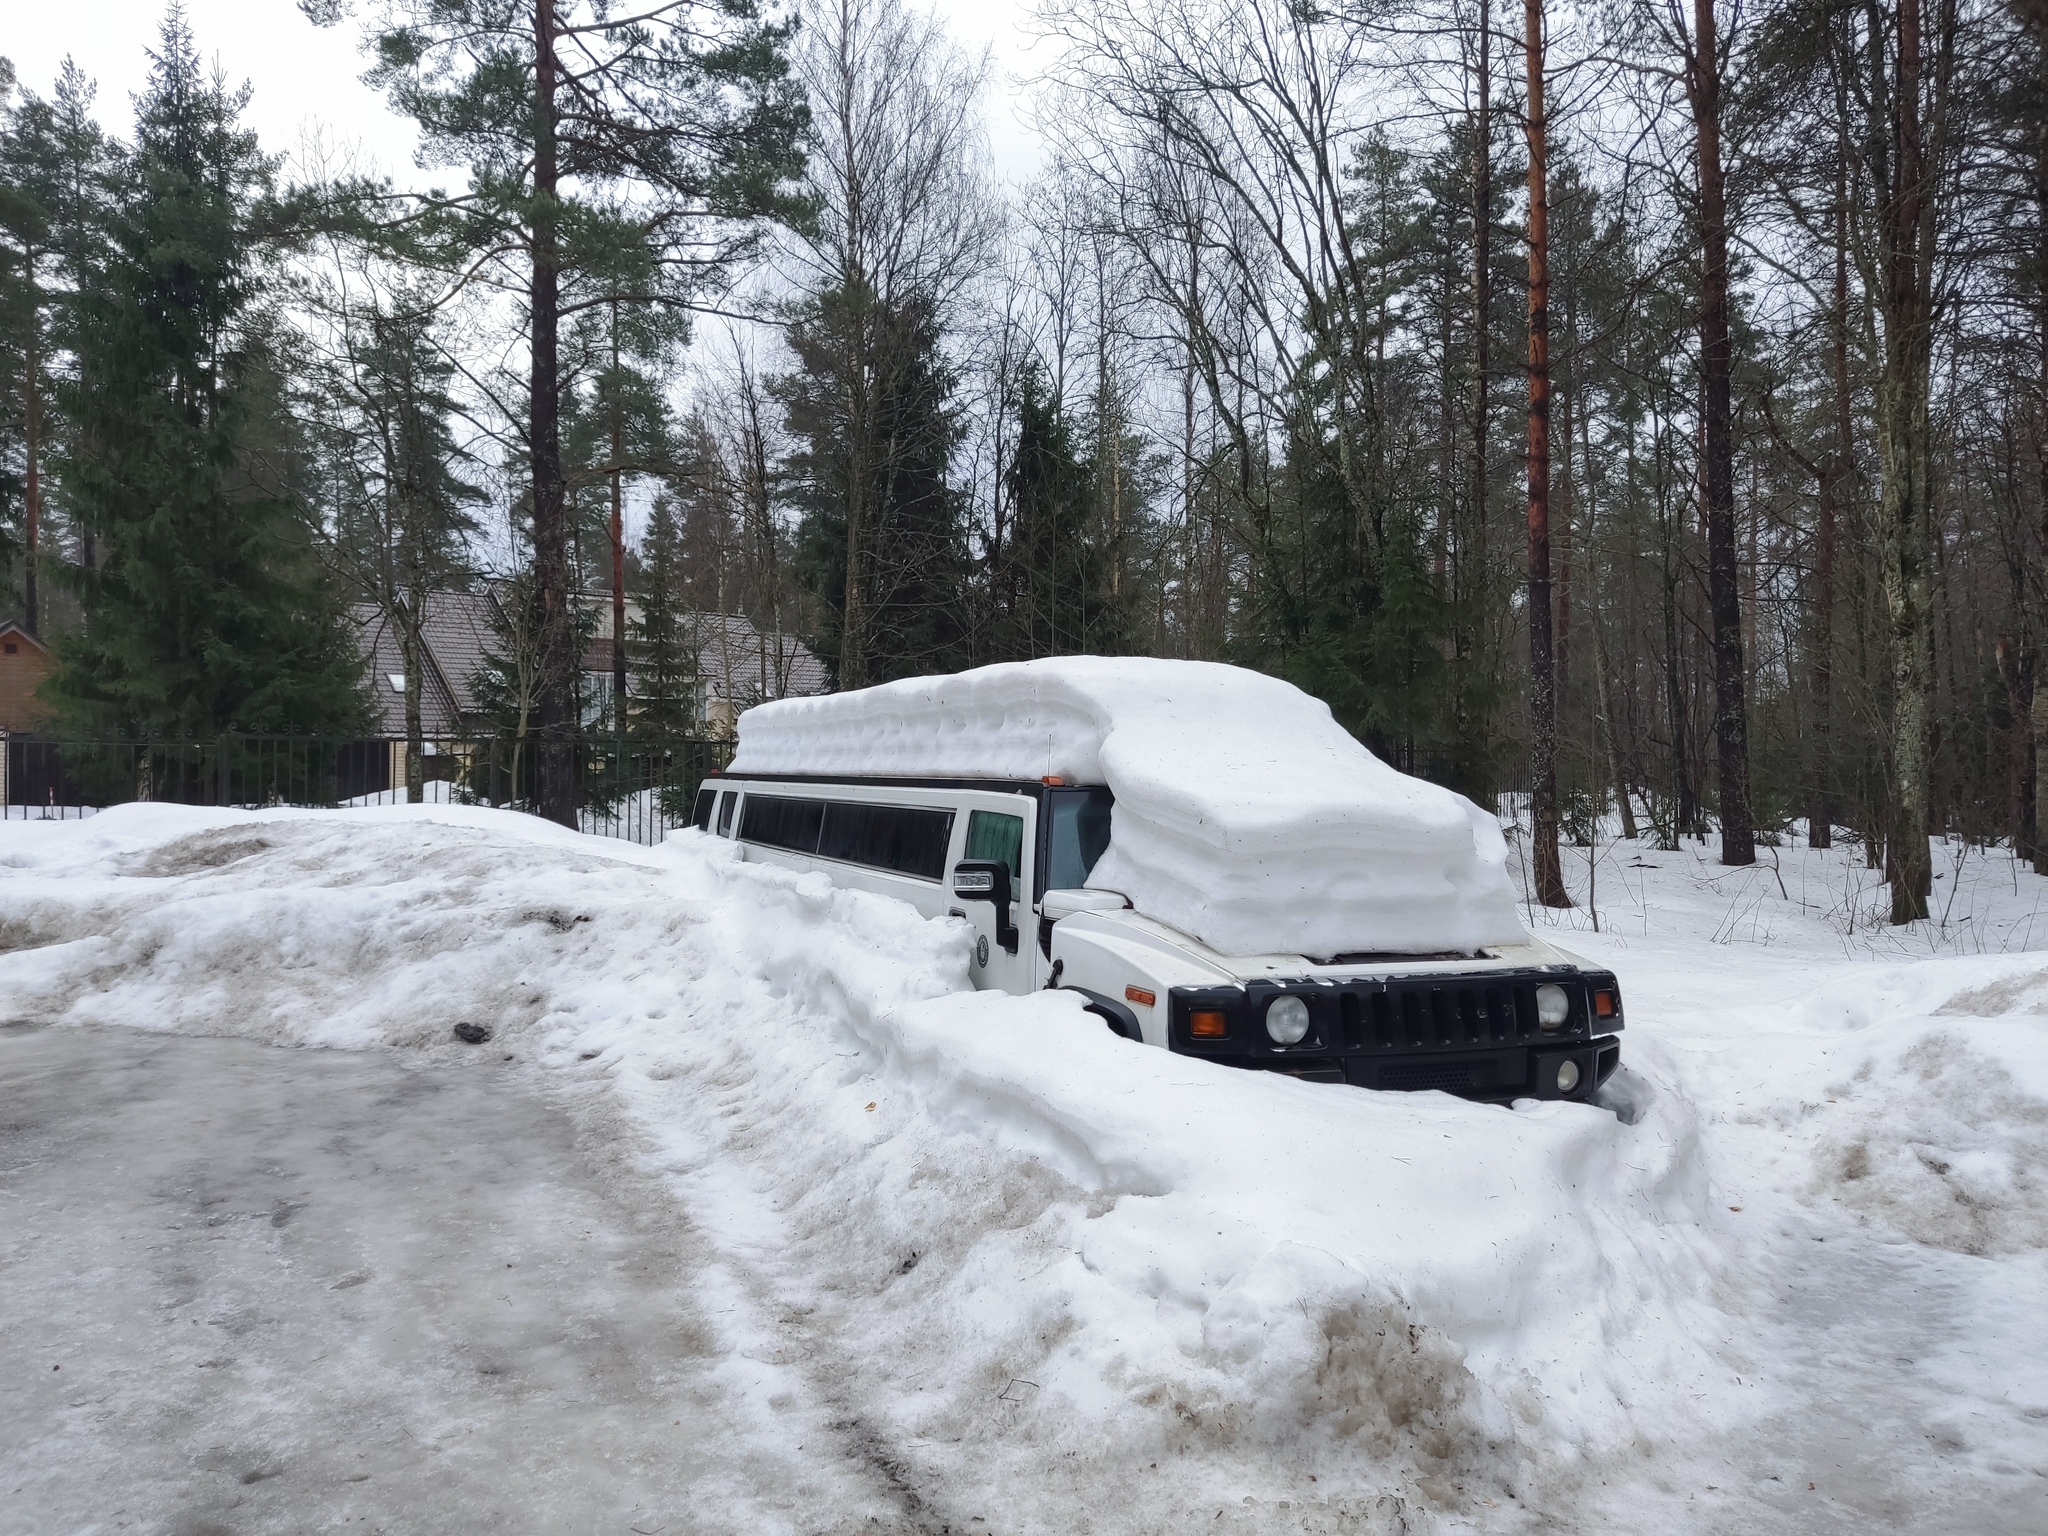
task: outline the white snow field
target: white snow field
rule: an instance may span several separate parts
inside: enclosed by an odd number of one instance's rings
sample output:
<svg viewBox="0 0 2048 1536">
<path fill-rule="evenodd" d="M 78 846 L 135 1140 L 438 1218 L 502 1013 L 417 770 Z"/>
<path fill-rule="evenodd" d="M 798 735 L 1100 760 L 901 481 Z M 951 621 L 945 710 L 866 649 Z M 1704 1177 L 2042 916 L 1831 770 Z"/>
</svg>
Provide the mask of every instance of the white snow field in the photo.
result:
<svg viewBox="0 0 2048 1536">
<path fill-rule="evenodd" d="M 1746 872 L 1618 839 L 1597 852 L 1592 932 L 1586 850 L 1566 850 L 1581 906 L 1554 926 L 1622 977 L 1629 1027 L 1608 1104 L 1492 1107 L 1244 1074 L 1115 1039 L 1067 997 L 968 993 L 965 934 L 892 902 L 757 864 L 690 830 L 648 849 L 460 805 L 257 813 L 130 805 L 81 821 L 0 826 L 0 1088 L 0 1476 L 0 1530 L 1185 1531 L 2048 1532 L 2048 951 L 2048 884 L 1997 852 L 1936 845 L 1938 925 L 1873 926 L 1878 890 L 1854 853 L 1777 848 Z M 489 1393 L 471 1360 L 493 1345 L 473 1301 L 500 1252 L 549 1275 L 567 1342 L 538 1349 L 546 1296 L 512 1286 Z M 250 1137 L 229 1223 L 201 1247 L 157 1186 L 202 1211 L 187 1164 L 226 1135 Z M 457 1133 L 398 1122 L 397 1082 L 433 1084 Z M 154 1098 L 108 1086 L 145 1042 L 168 1051 Z M 508 1185 L 460 1211 L 436 1182 L 477 1177 L 479 1142 Z M 162 1496 L 182 1478 L 224 1490 L 197 1525 Z M 220 1368 L 270 1337 L 296 1365 Z M 191 1276 L 166 1294 L 124 1282 L 154 1263 Z M 215 1354 L 164 1343 L 177 1327 L 228 1338 Z M 266 1156 L 301 1194 L 253 1195 Z M 488 1045 L 457 1044 L 457 1023 L 489 1024 Z M 583 1210 L 603 1256 L 578 1251 Z"/>
<path fill-rule="evenodd" d="M 993 777 L 1107 785 L 1115 794 L 1110 845 L 1090 876 L 1093 885 L 1125 894 L 1139 910 L 1231 955 L 1472 951 L 1521 937 L 1496 819 L 1459 794 L 1388 768 L 1334 720 L 1327 705 L 1283 680 L 1223 663 L 1081 656 L 1012 663 L 757 706 L 741 715 L 731 772 Z"/>
</svg>

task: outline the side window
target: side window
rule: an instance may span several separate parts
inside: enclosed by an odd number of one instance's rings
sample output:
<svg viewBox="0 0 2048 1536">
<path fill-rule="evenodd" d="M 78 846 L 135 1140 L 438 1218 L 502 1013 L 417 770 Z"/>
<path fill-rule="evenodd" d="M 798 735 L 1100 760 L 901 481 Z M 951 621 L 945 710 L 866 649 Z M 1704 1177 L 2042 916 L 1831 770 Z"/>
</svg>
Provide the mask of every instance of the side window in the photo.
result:
<svg viewBox="0 0 2048 1536">
<path fill-rule="evenodd" d="M 820 800 L 767 796 L 748 793 L 740 818 L 740 838 L 766 846 L 813 855 L 817 853 L 825 803 Z"/>
<path fill-rule="evenodd" d="M 1048 890 L 1085 887 L 1090 872 L 1106 850 L 1110 839 L 1112 797 L 1105 788 L 1076 791 L 1054 790 L 1049 797 L 1048 869 L 1045 883 Z"/>
<path fill-rule="evenodd" d="M 737 792 L 729 791 L 722 794 L 719 805 L 717 819 L 717 833 L 722 837 L 730 837 L 735 809 L 739 797 Z"/>
<path fill-rule="evenodd" d="M 716 791 L 708 786 L 699 788 L 693 809 L 692 822 L 698 829 L 708 831 L 711 825 L 712 808 L 716 797 Z"/>
<path fill-rule="evenodd" d="M 1021 900 L 1021 876 L 1024 821 L 1021 817 L 979 810 L 970 813 L 963 859 L 971 860 L 992 860 L 1004 863 L 1010 871 L 1012 883 L 1012 900 Z"/>
<path fill-rule="evenodd" d="M 832 801 L 827 807 L 818 850 L 820 856 L 936 882 L 943 877 L 953 818 L 952 811 Z"/>
</svg>

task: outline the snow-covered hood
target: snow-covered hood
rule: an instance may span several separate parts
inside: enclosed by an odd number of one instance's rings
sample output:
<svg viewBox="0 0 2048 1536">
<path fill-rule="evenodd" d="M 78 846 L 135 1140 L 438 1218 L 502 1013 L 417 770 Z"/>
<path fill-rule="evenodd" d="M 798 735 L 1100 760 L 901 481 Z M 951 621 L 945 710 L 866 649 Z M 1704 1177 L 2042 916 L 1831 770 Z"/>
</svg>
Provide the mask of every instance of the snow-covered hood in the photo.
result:
<svg viewBox="0 0 2048 1536">
<path fill-rule="evenodd" d="M 1109 786 L 1115 796 L 1111 841 L 1089 884 L 1124 893 L 1138 910 L 1233 955 L 1464 951 L 1524 941 L 1498 822 L 1466 798 L 1387 767 L 1334 721 L 1327 705 L 1278 678 L 1222 664 L 1143 658 L 1072 657 L 994 666 L 829 696 L 775 701 L 742 714 L 732 773 L 797 773 L 838 776 L 1042 778 Z"/>
</svg>

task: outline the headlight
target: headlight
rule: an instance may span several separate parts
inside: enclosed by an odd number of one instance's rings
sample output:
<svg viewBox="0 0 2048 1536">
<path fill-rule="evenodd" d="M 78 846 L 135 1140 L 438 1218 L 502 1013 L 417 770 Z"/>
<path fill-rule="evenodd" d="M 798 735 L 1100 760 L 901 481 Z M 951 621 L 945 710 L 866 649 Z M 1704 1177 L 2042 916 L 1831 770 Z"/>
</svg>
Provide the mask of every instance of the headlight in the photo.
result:
<svg viewBox="0 0 2048 1536">
<path fill-rule="evenodd" d="M 1569 1095 L 1579 1085 L 1581 1075 L 1579 1067 L 1575 1061 L 1566 1060 L 1559 1066 L 1556 1079 L 1558 1092 Z"/>
<path fill-rule="evenodd" d="M 1543 984 L 1536 989 L 1536 1001 L 1539 1024 L 1546 1031 L 1554 1032 L 1566 1023 L 1570 1010 L 1569 996 L 1563 987 L 1556 984 Z"/>
<path fill-rule="evenodd" d="M 1298 1043 L 1307 1035 L 1310 1025 L 1310 1014 L 1305 1001 L 1298 996 L 1284 995 L 1274 999 L 1268 1007 L 1266 1014 L 1266 1030 L 1273 1042 L 1288 1047 Z"/>
</svg>

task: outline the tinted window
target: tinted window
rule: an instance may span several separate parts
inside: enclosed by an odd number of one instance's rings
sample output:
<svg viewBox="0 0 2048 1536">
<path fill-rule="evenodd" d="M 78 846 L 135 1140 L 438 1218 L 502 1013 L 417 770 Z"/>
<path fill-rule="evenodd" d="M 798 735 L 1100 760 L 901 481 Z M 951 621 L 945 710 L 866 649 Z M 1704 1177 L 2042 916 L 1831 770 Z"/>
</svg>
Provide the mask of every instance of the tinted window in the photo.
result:
<svg viewBox="0 0 2048 1536">
<path fill-rule="evenodd" d="M 1110 839 L 1112 795 L 1107 789 L 1055 790 L 1050 795 L 1046 889 L 1070 889 L 1085 886 L 1090 872 L 1107 848 Z"/>
<path fill-rule="evenodd" d="M 717 820 L 717 829 L 720 836 L 730 835 L 736 805 L 738 798 L 737 792 L 727 792 L 721 796 Z"/>
<path fill-rule="evenodd" d="M 977 810 L 970 814 L 964 860 L 990 860 L 1005 863 L 1011 874 L 1013 900 L 1021 899 L 1021 859 L 1024 823 L 1022 817 Z"/>
<path fill-rule="evenodd" d="M 717 792 L 709 787 L 703 787 L 698 790 L 693 810 L 693 824 L 701 830 L 710 830 L 712 809 Z"/>
<path fill-rule="evenodd" d="M 943 877 L 953 817 L 952 811 L 841 802 L 828 804 L 818 851 L 821 856 L 934 881 Z"/>
<path fill-rule="evenodd" d="M 767 846 L 808 854 L 817 852 L 825 805 L 824 801 L 767 796 L 750 793 L 746 796 L 741 819 L 740 838 Z"/>
</svg>

